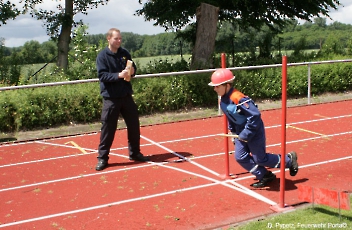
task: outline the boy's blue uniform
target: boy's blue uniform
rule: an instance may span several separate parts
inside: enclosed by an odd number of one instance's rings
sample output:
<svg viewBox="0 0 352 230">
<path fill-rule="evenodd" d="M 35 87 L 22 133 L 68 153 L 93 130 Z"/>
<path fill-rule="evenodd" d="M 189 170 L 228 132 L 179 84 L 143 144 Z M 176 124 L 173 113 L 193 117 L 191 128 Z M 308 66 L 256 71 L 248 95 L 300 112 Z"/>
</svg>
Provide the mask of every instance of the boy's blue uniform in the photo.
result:
<svg viewBox="0 0 352 230">
<path fill-rule="evenodd" d="M 235 149 L 235 159 L 243 168 L 255 175 L 257 180 L 262 180 L 268 171 L 265 167 L 276 168 L 280 168 L 280 155 L 266 153 L 266 141 L 264 124 L 261 118 L 261 113 L 252 99 L 232 87 L 226 94 L 221 97 L 220 105 L 222 110 L 227 116 L 229 125 L 229 130 L 233 133 L 238 135 L 240 137 L 234 139 Z M 291 167 L 292 163 L 291 158 L 286 155 L 285 158 L 285 167 L 287 168 Z"/>
</svg>

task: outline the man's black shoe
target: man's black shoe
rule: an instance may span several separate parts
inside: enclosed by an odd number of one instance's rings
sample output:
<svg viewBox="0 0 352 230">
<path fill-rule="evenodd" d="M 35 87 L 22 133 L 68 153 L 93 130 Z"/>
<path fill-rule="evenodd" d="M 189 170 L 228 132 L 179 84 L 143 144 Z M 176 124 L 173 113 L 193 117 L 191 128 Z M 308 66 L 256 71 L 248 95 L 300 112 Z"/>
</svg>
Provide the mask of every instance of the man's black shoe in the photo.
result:
<svg viewBox="0 0 352 230">
<path fill-rule="evenodd" d="M 103 159 L 99 159 L 97 164 L 96 166 L 96 170 L 98 171 L 102 170 L 106 168 L 108 164 L 108 161 L 107 161 Z"/>
<path fill-rule="evenodd" d="M 290 174 L 291 176 L 295 176 L 297 174 L 298 170 L 297 153 L 293 151 L 289 153 L 288 152 L 288 156 L 291 160 L 291 167 L 289 168 Z"/>
<path fill-rule="evenodd" d="M 276 175 L 274 174 L 270 171 L 268 171 L 262 179 L 257 182 L 250 185 L 251 186 L 255 188 L 261 188 L 266 187 L 267 184 L 272 181 L 276 179 Z"/>
<path fill-rule="evenodd" d="M 135 156 L 130 156 L 129 159 L 135 161 L 145 162 L 150 161 L 149 157 L 147 157 L 140 153 L 141 154 L 139 154 Z"/>
</svg>

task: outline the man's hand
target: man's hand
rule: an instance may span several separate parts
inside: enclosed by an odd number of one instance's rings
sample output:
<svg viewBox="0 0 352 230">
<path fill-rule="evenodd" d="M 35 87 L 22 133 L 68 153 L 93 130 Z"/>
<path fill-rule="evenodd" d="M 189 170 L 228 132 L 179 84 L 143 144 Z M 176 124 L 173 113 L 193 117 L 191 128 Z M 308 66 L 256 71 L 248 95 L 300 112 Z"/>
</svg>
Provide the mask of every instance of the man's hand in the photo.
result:
<svg viewBox="0 0 352 230">
<path fill-rule="evenodd" d="M 119 79 L 120 78 L 124 78 L 124 79 L 128 77 L 129 77 L 129 71 L 126 69 L 123 70 L 123 71 L 118 74 Z"/>
</svg>

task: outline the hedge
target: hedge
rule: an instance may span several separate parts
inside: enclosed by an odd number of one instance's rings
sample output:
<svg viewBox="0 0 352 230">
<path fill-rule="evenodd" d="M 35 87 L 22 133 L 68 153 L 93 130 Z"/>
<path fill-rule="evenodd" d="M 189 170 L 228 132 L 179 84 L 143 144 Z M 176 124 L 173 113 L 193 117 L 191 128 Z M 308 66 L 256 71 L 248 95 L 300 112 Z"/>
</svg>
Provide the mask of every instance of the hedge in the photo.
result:
<svg viewBox="0 0 352 230">
<path fill-rule="evenodd" d="M 6 91 L 0 91 L 0 132 L 6 132 L 23 131 L 69 124 L 70 122 L 81 123 L 99 122 L 102 103 L 102 99 L 99 94 L 99 83 L 91 83 L 37 88 Z M 144 115 L 159 112 L 171 111 L 198 106 L 217 106 L 217 97 L 212 87 L 207 86 L 210 80 L 210 73 L 204 74 L 181 75 L 166 77 L 144 78 L 133 80 L 134 97 L 139 109 L 140 115 Z M 279 99 L 281 95 L 281 68 L 268 68 L 264 69 L 235 71 L 235 87 L 255 99 Z M 328 92 L 344 92 L 352 89 L 352 70 L 351 63 L 337 63 L 333 64 L 311 65 L 311 92 L 313 96 Z M 288 67 L 288 84 L 287 88 L 289 97 L 303 97 L 307 95 L 307 66 Z"/>
</svg>

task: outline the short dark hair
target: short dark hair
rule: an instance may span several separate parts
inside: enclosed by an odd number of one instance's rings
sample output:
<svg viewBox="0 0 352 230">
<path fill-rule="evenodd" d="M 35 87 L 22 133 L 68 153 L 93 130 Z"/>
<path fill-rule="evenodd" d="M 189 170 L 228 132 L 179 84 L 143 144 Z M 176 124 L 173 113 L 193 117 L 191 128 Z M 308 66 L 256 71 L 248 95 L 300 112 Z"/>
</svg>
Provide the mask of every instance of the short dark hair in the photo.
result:
<svg viewBox="0 0 352 230">
<path fill-rule="evenodd" d="M 113 32 L 115 31 L 116 32 L 120 33 L 120 30 L 116 28 L 113 28 L 109 29 L 106 35 L 106 37 L 107 39 L 111 37 Z"/>
</svg>

